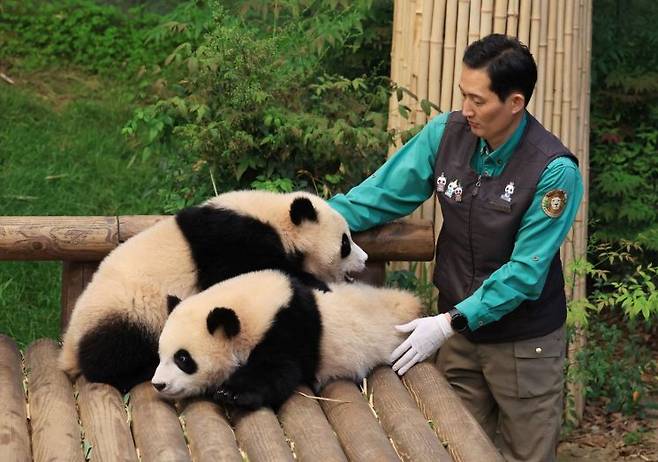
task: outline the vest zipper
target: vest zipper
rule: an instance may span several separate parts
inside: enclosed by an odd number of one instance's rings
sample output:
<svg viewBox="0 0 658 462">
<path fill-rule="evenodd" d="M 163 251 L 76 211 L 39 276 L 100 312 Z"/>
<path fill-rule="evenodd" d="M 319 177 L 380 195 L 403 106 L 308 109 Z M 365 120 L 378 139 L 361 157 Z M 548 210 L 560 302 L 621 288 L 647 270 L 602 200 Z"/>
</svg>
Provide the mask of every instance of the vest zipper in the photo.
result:
<svg viewBox="0 0 658 462">
<path fill-rule="evenodd" d="M 471 200 L 469 205 L 468 226 L 469 249 L 470 249 L 472 268 L 472 276 L 468 291 L 469 296 L 472 290 L 475 278 L 475 263 L 473 246 L 472 235 L 472 212 L 473 200 Z M 481 185 L 482 174 L 479 174 L 476 181 L 475 186 L 472 192 L 473 197 L 477 196 L 479 189 Z"/>
</svg>

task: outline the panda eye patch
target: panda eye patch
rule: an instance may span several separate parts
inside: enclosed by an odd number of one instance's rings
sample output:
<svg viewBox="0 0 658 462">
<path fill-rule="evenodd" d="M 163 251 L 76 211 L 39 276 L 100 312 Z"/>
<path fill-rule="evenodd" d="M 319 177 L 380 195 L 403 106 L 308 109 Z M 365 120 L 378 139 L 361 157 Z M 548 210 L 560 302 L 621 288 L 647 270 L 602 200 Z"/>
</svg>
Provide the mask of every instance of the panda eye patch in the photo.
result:
<svg viewBox="0 0 658 462">
<path fill-rule="evenodd" d="M 351 243 L 346 233 L 343 233 L 342 237 L 341 250 L 341 258 L 345 258 L 350 254 L 351 250 Z"/>
<path fill-rule="evenodd" d="M 179 369 L 188 374 L 194 374 L 197 370 L 197 364 L 192 358 L 188 351 L 184 349 L 180 349 L 175 353 L 173 358 L 175 363 Z"/>
</svg>

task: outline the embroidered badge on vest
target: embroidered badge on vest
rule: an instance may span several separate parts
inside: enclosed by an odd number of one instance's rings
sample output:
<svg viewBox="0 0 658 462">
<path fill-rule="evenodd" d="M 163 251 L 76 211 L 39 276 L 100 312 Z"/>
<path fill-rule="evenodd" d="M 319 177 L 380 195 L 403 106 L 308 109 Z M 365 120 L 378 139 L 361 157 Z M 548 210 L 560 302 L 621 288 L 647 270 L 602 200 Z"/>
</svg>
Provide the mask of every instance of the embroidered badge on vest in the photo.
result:
<svg viewBox="0 0 658 462">
<path fill-rule="evenodd" d="M 441 176 L 438 177 L 436 181 L 436 191 L 439 192 L 444 192 L 445 190 L 446 185 L 447 181 L 445 175 L 444 177 L 444 172 L 442 172 Z"/>
<path fill-rule="evenodd" d="M 560 189 L 556 189 L 550 191 L 546 193 L 542 199 L 542 209 L 546 215 L 552 218 L 556 218 L 560 216 L 563 212 L 567 202 L 567 195 L 566 191 Z"/>
<path fill-rule="evenodd" d="M 511 197 L 515 190 L 514 182 L 509 182 L 505 188 L 504 192 L 500 197 L 504 200 L 508 202 L 511 202 Z"/>
</svg>

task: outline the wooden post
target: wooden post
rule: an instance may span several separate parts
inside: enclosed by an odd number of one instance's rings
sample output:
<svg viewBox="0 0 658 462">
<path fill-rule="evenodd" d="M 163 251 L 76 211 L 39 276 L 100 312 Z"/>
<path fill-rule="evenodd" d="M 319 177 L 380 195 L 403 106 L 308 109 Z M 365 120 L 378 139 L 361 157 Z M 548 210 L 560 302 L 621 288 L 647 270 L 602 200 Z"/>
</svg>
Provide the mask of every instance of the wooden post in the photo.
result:
<svg viewBox="0 0 658 462">
<path fill-rule="evenodd" d="M 90 281 L 94 273 L 98 269 L 99 262 L 90 262 L 62 261 L 62 268 L 61 306 L 60 332 L 65 332 L 72 313 L 73 309 L 78 298 L 86 286 Z"/>
</svg>

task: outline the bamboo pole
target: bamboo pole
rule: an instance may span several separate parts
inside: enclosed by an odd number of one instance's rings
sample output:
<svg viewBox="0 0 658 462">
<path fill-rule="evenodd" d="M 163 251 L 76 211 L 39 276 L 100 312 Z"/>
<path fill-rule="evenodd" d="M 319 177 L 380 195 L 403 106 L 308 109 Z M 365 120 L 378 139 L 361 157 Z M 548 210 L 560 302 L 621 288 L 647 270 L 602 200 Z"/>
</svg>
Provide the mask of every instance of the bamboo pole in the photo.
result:
<svg viewBox="0 0 658 462">
<path fill-rule="evenodd" d="M 480 38 L 484 37 L 492 33 L 493 27 L 494 0 L 482 0 L 481 10 L 480 29 Z"/>
<path fill-rule="evenodd" d="M 422 5 L 424 0 L 412 0 L 415 13 L 410 18 L 410 28 L 414 31 L 413 35 L 411 59 L 412 64 L 408 87 L 419 99 L 409 98 L 409 105 L 411 109 L 409 122 L 411 126 L 424 125 L 427 120 L 420 106 L 420 96 L 418 92 L 419 87 L 420 49 L 422 18 Z"/>
<path fill-rule="evenodd" d="M 575 149 L 570 136 L 572 85 L 572 76 L 575 70 L 572 67 L 573 62 L 572 57 L 574 53 L 574 39 L 573 35 L 574 9 L 575 0 L 568 0 L 565 5 L 564 24 L 564 47 L 562 80 L 562 96 L 560 129 L 561 141 L 570 149 Z"/>
<path fill-rule="evenodd" d="M 430 46 L 428 96 L 430 100 L 437 105 L 439 104 L 442 84 L 441 79 L 441 75 L 443 59 L 443 48 L 444 42 L 443 35 L 445 19 L 446 0 L 435 0 L 433 4 L 432 15 L 432 22 Z M 435 110 L 433 110 L 433 115 L 435 114 Z"/>
<path fill-rule="evenodd" d="M 508 2 L 507 15 L 506 34 L 512 36 L 517 36 L 518 31 L 519 11 L 519 0 L 509 0 Z"/>
<path fill-rule="evenodd" d="M 418 87 L 417 96 L 421 99 L 429 99 L 429 84 L 430 46 L 432 27 L 432 12 L 434 0 L 423 0 L 421 15 L 422 15 L 421 33 L 419 50 L 418 54 L 419 58 L 418 63 Z M 427 120 L 427 115 L 423 112 L 417 119 L 420 123 L 424 124 Z"/>
<path fill-rule="evenodd" d="M 481 8 L 481 0 L 472 0 L 470 3 L 469 21 L 468 30 L 468 45 L 476 41 L 480 38 Z"/>
<path fill-rule="evenodd" d="M 582 27 L 584 4 L 584 0 L 574 0 L 574 6 L 573 43 L 572 67 L 573 71 L 571 75 L 571 92 L 570 123 L 568 127 L 569 133 L 569 138 L 572 145 L 570 147 L 575 153 L 581 141 L 578 128 L 582 123 L 579 112 L 579 109 L 582 103 L 580 96 L 582 93 L 582 54 L 583 44 L 581 27 Z"/>
<path fill-rule="evenodd" d="M 439 106 L 442 112 L 450 111 L 452 107 L 452 100 L 454 77 L 456 37 L 456 27 L 458 0 L 448 0 L 446 10 L 445 33 L 444 55 L 441 88 L 441 97 Z"/>
<path fill-rule="evenodd" d="M 455 82 L 452 87 L 452 100 L 451 109 L 456 110 L 460 108 L 462 103 L 461 93 L 457 84 L 458 80 L 460 79 L 461 73 L 463 56 L 468 40 L 469 16 L 469 6 L 470 0 L 459 0 L 458 7 L 457 23 L 456 44 L 454 72 Z"/>
<path fill-rule="evenodd" d="M 553 110 L 553 106 L 555 99 L 554 93 L 555 71 L 556 50 L 557 38 L 557 0 L 549 1 L 549 17 L 547 47 L 547 61 L 545 77 L 545 99 L 543 117 L 543 124 L 545 128 L 552 131 Z"/>
<path fill-rule="evenodd" d="M 565 12 L 566 0 L 558 0 L 557 5 L 557 26 L 555 60 L 555 74 L 554 78 L 555 83 L 553 111 L 551 124 L 553 133 L 561 139 L 561 128 L 562 109 L 563 87 L 564 61 L 565 54 L 564 51 L 564 29 L 565 23 L 564 19 Z"/>
<path fill-rule="evenodd" d="M 520 4 L 519 17 L 519 21 L 518 38 L 522 43 L 526 45 L 530 48 L 531 42 L 530 38 L 531 24 L 531 0 L 521 0 Z"/>
<path fill-rule="evenodd" d="M 402 19 L 401 21 L 403 1 L 398 0 L 394 2 L 394 17 L 392 38 L 391 51 L 391 82 L 398 83 L 400 78 L 401 54 L 400 50 L 402 37 Z M 389 98 L 388 121 L 388 125 L 389 129 L 394 128 L 396 129 L 400 127 L 400 116 L 398 112 L 398 103 L 396 95 L 394 94 Z M 389 156 L 395 149 L 395 143 L 389 147 Z"/>
<path fill-rule="evenodd" d="M 539 40 L 541 25 L 541 17 L 539 16 L 540 10 L 540 1 L 538 0 L 531 2 L 528 0 L 522 0 L 522 15 L 525 10 L 525 3 L 532 3 L 532 8 L 529 14 L 530 15 L 529 28 L 529 49 L 534 59 L 538 64 L 539 54 Z M 537 98 L 538 84 L 536 84 L 531 98 L 527 107 L 530 113 L 535 114 L 535 110 Z M 540 72 L 538 68 L 538 74 Z"/>
<path fill-rule="evenodd" d="M 506 29 L 507 17 L 507 0 L 495 0 L 493 31 L 495 33 L 499 33 L 504 34 Z"/>
<path fill-rule="evenodd" d="M 547 65 L 548 28 L 548 0 L 540 0 L 539 4 L 541 23 L 539 39 L 538 75 L 538 79 L 534 95 L 535 107 L 534 116 L 544 125 L 544 108 Z M 533 2 L 533 9 L 536 2 Z"/>
</svg>

